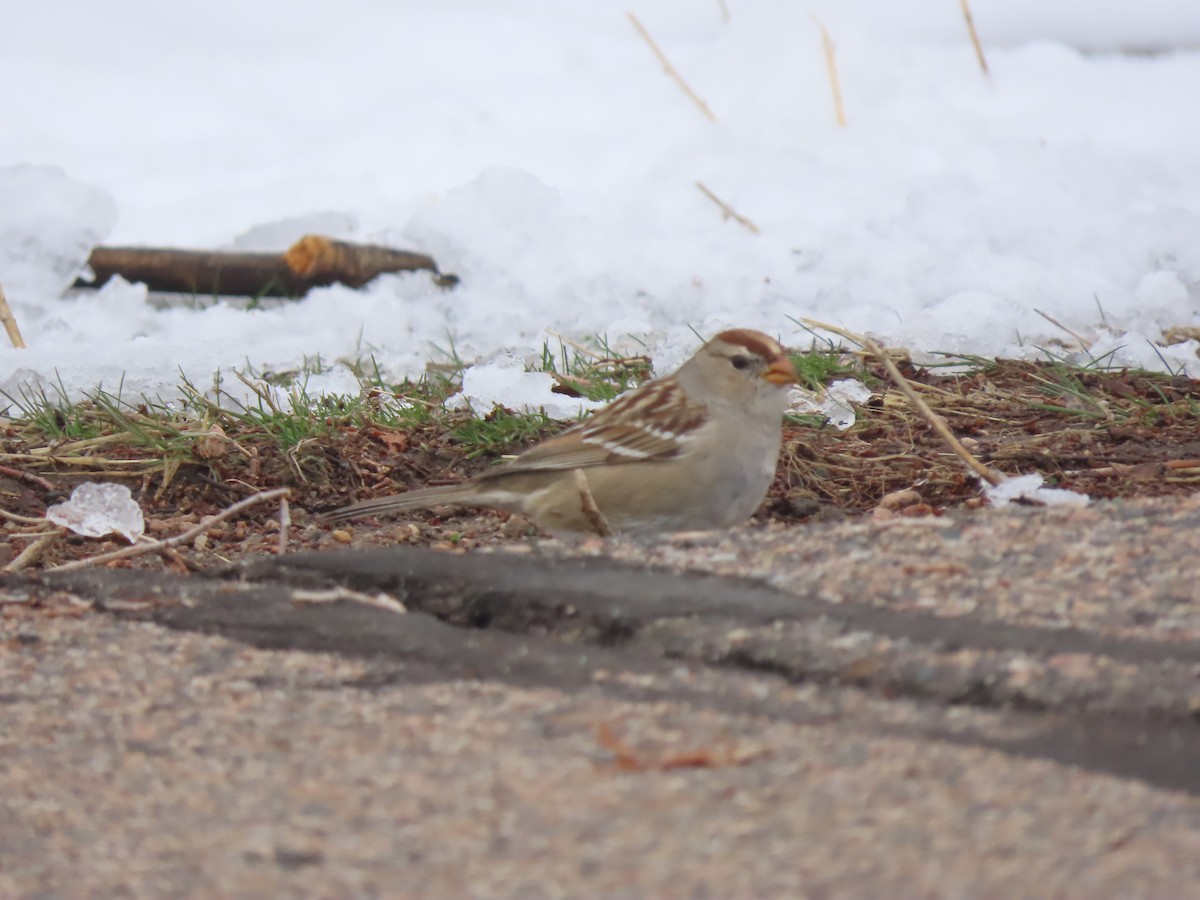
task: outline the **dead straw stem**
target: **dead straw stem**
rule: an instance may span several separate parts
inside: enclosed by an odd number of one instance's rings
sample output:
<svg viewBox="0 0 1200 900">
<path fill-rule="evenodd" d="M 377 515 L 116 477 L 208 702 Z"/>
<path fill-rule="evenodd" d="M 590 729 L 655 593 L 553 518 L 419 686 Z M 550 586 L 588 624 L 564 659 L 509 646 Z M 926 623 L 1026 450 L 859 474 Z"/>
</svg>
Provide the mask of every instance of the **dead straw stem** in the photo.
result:
<svg viewBox="0 0 1200 900">
<path fill-rule="evenodd" d="M 707 104 L 690 86 L 678 72 L 634 13 L 630 10 L 627 14 L 629 20 L 650 48 L 664 68 L 667 75 L 673 79 L 680 88 L 692 101 L 706 118 L 715 123 L 718 119 Z"/>
<path fill-rule="evenodd" d="M 757 236 L 762 233 L 753 221 L 739 213 L 713 193 L 702 181 L 695 181 L 696 187 L 707 197 L 721 209 L 724 219 L 732 219 Z"/>
<path fill-rule="evenodd" d="M 836 47 L 828 30 L 821 20 L 814 15 L 812 19 L 821 31 L 823 49 L 834 106 L 836 120 L 838 125 L 843 128 L 847 125 L 836 61 Z"/>
<path fill-rule="evenodd" d="M 980 68 L 985 78 L 990 79 L 990 70 L 976 29 L 968 0 L 960 0 L 961 9 Z"/>
<path fill-rule="evenodd" d="M 928 422 L 966 466 L 982 479 L 993 486 L 1005 481 L 1005 476 L 988 467 L 971 454 L 953 433 L 942 417 L 935 413 L 913 388 L 886 351 L 869 337 L 853 333 L 841 328 L 806 318 L 798 320 L 808 327 L 836 334 L 860 345 L 879 360 L 896 385 L 922 417 Z"/>
</svg>

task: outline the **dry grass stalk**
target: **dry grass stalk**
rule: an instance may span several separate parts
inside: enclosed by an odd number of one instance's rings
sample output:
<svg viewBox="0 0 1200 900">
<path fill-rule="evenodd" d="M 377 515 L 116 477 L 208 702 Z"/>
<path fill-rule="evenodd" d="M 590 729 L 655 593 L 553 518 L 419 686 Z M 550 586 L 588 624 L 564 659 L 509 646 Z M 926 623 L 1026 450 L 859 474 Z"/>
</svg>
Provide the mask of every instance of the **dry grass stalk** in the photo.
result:
<svg viewBox="0 0 1200 900">
<path fill-rule="evenodd" d="M 28 546 L 16 557 L 3 567 L 3 572 L 16 572 L 24 569 L 36 562 L 51 544 L 66 532 L 60 528 L 55 528 L 44 533 L 35 541 Z"/>
<path fill-rule="evenodd" d="M 870 338 L 816 320 L 800 319 L 801 323 L 808 327 L 830 332 L 860 345 L 880 361 L 898 388 L 959 458 L 979 477 L 992 485 L 997 485 L 1006 480 L 1003 475 L 988 467 L 971 454 L 953 433 L 942 417 L 935 413 L 909 383 L 886 351 Z"/>
<path fill-rule="evenodd" d="M 690 86 L 677 71 L 640 21 L 633 12 L 629 11 L 627 15 L 629 20 L 650 48 L 664 68 L 667 75 L 673 79 L 680 88 L 692 101 L 706 118 L 713 122 L 717 122 L 717 118 L 705 102 Z"/>
<path fill-rule="evenodd" d="M 144 555 L 148 553 L 160 553 L 175 546 L 186 543 L 203 534 L 216 525 L 249 507 L 270 500 L 287 496 L 291 491 L 287 488 L 279 488 L 255 494 L 233 504 L 214 516 L 205 520 L 184 532 L 162 541 L 153 541 L 133 545 L 86 559 L 72 561 L 49 569 L 50 572 L 66 571 L 103 564 L 111 561 Z"/>
<path fill-rule="evenodd" d="M 1060 329 L 1073 338 L 1079 343 L 1082 349 L 1088 349 L 1094 343 L 1084 338 L 1048 314 L 1036 308 L 1033 311 L 1056 327 Z"/>
<path fill-rule="evenodd" d="M 728 6 L 726 0 L 718 0 L 722 21 L 726 23 L 730 22 L 731 18 Z"/>
<path fill-rule="evenodd" d="M 600 361 L 606 359 L 603 355 L 595 350 L 552 329 L 547 328 L 545 333 L 585 356 L 595 361 Z"/>
<path fill-rule="evenodd" d="M 129 443 L 137 439 L 130 431 L 123 431 L 107 435 L 57 444 L 53 446 L 37 447 L 30 448 L 28 452 L 33 455 L 42 456 L 54 455 L 59 457 L 76 455 L 80 451 L 93 449 L 104 446 Z"/>
<path fill-rule="evenodd" d="M 696 180 L 695 184 L 700 191 L 720 208 L 724 219 L 732 219 L 757 236 L 762 233 L 753 221 L 740 214 L 717 196 L 702 182 Z"/>
<path fill-rule="evenodd" d="M 961 9 L 980 68 L 985 77 L 990 79 L 990 70 L 976 29 L 968 0 L 960 0 Z"/>
<path fill-rule="evenodd" d="M 2 286 L 0 286 L 0 321 L 3 325 L 14 348 L 23 349 L 27 346 L 24 341 L 6 298 Z"/>
<path fill-rule="evenodd" d="M 836 47 L 826 26 L 816 16 L 812 16 L 813 21 L 821 31 L 823 48 L 835 111 L 836 120 L 839 127 L 846 127 L 847 121 L 845 114 L 836 61 Z"/>
<path fill-rule="evenodd" d="M 18 515 L 0 507 L 0 517 L 8 521 L 16 524 L 33 525 L 44 525 L 46 521 L 44 517 L 35 517 Z"/>
</svg>

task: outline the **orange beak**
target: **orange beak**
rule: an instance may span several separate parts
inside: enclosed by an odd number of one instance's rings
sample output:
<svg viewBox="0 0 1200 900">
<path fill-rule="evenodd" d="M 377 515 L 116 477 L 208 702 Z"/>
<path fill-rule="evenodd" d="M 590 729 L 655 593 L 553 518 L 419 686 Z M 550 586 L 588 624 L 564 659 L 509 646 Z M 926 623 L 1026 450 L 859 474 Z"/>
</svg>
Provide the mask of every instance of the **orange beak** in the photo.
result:
<svg viewBox="0 0 1200 900">
<path fill-rule="evenodd" d="M 794 384 L 798 379 L 794 366 L 789 357 L 785 355 L 780 355 L 773 360 L 764 372 L 762 377 L 773 384 L 779 385 Z"/>
</svg>

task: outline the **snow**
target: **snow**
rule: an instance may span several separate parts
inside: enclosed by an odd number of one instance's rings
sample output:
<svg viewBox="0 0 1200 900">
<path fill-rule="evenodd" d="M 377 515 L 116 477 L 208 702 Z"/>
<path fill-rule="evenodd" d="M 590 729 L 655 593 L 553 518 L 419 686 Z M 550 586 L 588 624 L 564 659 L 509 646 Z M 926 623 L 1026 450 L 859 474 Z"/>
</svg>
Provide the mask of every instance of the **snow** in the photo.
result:
<svg viewBox="0 0 1200 900">
<path fill-rule="evenodd" d="M 1032 501 L 1040 505 L 1051 506 L 1083 507 L 1089 505 L 1091 499 L 1086 495 L 1068 490 L 1044 487 L 1044 477 L 1040 474 L 1034 473 L 1005 479 L 996 485 L 986 487 L 984 494 L 995 508 L 1004 508 L 1017 501 Z"/>
<path fill-rule="evenodd" d="M 0 279 L 30 348 L 0 350 L 0 389 L 15 397 L 35 383 L 76 396 L 99 385 L 128 397 L 172 397 L 182 376 L 201 386 L 231 369 L 292 370 L 309 360 L 372 359 L 386 378 L 418 373 L 447 348 L 485 365 L 474 374 L 470 403 L 562 404 L 542 379 L 518 377 L 496 354 L 535 358 L 548 328 L 577 340 L 596 334 L 628 352 L 652 352 L 659 372 L 674 368 L 704 336 L 729 325 L 760 327 L 797 346 L 811 338 L 793 320 L 811 316 L 923 352 L 1026 356 L 1048 349 L 1060 355 L 1200 374 L 1195 342 L 1158 347 L 1164 327 L 1200 325 L 1200 4 L 1168 0 L 974 0 L 972 6 L 993 77 L 981 76 L 955 0 L 728 1 L 727 23 L 716 0 L 410 2 L 353 0 L 334 8 L 307 0 L 202 0 L 182 6 L 143 0 L 47 0 L 9 6 L 0 17 L 0 122 Z M 421 250 L 463 279 L 452 292 L 433 286 L 426 272 L 385 277 L 358 291 L 336 286 L 261 308 L 203 298 L 162 309 L 140 286 L 114 282 L 97 294 L 60 295 L 95 243 L 278 250 L 311 231 Z M 708 122 L 668 77 L 625 17 L 631 8 L 718 120 Z M 836 126 L 815 14 L 833 34 L 848 126 Z M 700 181 L 760 229 L 758 236 L 729 219 L 695 186 Z M 1040 311 L 1093 344 L 1086 352 Z M 345 391 L 347 369 L 327 383 Z"/>
<path fill-rule="evenodd" d="M 856 379 L 835 380 L 828 385 L 822 395 L 815 396 L 800 388 L 795 388 L 789 404 L 789 411 L 794 413 L 823 415 L 829 424 L 841 431 L 849 430 L 856 422 L 855 405 L 860 405 L 870 400 L 871 390 L 866 385 Z"/>
<path fill-rule="evenodd" d="M 46 510 L 46 519 L 86 537 L 101 537 L 111 534 L 120 534 L 134 544 L 144 532 L 144 519 L 140 506 L 133 500 L 129 486 L 112 483 L 83 482 L 74 489 L 69 500 L 52 505 Z"/>
<path fill-rule="evenodd" d="M 606 404 L 551 392 L 556 383 L 552 374 L 526 371 L 525 360 L 511 354 L 503 354 L 497 358 L 486 363 L 470 367 L 464 371 L 462 391 L 451 398 L 447 405 L 453 407 L 468 407 L 477 415 L 485 415 L 497 405 L 525 413 L 543 411 L 548 417 L 560 419 L 575 419 Z"/>
<path fill-rule="evenodd" d="M 35 320 L 69 287 L 85 264 L 92 247 L 113 230 L 117 220 L 117 208 L 112 198 L 102 190 L 70 179 L 57 167 L 17 164 L 0 169 L 0 272 L 7 300 Z"/>
</svg>

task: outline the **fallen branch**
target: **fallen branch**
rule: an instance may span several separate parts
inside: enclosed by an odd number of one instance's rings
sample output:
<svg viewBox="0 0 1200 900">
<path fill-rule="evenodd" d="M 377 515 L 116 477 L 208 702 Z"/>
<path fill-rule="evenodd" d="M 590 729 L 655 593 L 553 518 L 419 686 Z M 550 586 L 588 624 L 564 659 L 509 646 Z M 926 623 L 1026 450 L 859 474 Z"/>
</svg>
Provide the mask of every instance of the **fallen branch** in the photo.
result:
<svg viewBox="0 0 1200 900">
<path fill-rule="evenodd" d="M 96 247 L 87 261 L 96 278 L 91 281 L 76 280 L 75 288 L 99 288 L 114 276 L 145 284 L 153 291 L 208 295 L 300 297 L 313 288 L 338 283 L 353 287 L 363 286 L 381 274 L 422 270 L 430 271 L 439 285 L 447 288 L 457 283 L 457 276 L 442 274 L 432 256 L 374 245 L 360 245 L 309 234 L 282 254 L 217 251 L 202 251 L 146 247 Z"/>
<path fill-rule="evenodd" d="M 291 490 L 287 488 L 280 488 L 259 493 L 232 504 L 224 510 L 180 534 L 162 541 L 153 541 L 133 545 L 86 559 L 69 562 L 46 570 L 52 572 L 65 571 L 97 565 L 117 560 L 153 553 L 160 553 L 175 546 L 185 543 L 206 532 L 216 525 L 249 507 L 265 501 L 287 496 Z"/>
<path fill-rule="evenodd" d="M 732 219 L 756 235 L 762 234 L 760 230 L 754 222 L 740 214 L 718 197 L 702 182 L 697 180 L 695 184 L 698 189 L 721 209 L 724 219 Z"/>
<path fill-rule="evenodd" d="M 667 74 L 693 102 L 701 112 L 709 121 L 716 122 L 717 118 L 707 104 L 690 86 L 681 76 L 634 13 L 631 11 L 627 13 L 628 19 L 644 40 L 657 58 Z"/>
<path fill-rule="evenodd" d="M 997 485 L 1006 480 L 1005 476 L 988 467 L 971 454 L 953 433 L 943 418 L 934 412 L 913 388 L 884 349 L 869 337 L 853 333 L 842 328 L 806 318 L 798 320 L 805 326 L 833 333 L 861 346 L 878 359 L 901 392 L 950 447 L 955 454 L 978 476 L 992 485 Z"/>
</svg>

